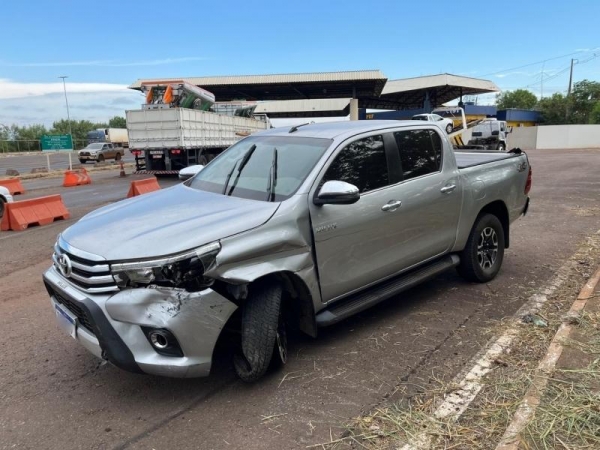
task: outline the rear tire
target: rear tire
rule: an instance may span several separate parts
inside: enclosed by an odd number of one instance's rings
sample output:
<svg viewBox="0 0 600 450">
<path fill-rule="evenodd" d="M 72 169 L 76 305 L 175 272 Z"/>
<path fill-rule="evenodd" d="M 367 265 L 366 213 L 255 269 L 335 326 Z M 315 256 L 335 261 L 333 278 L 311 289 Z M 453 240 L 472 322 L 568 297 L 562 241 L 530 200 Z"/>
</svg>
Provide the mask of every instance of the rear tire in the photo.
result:
<svg viewBox="0 0 600 450">
<path fill-rule="evenodd" d="M 122 156 L 120 155 L 122 154 L 118 153 L 115 156 L 115 160 L 118 161 L 120 161 Z"/>
<path fill-rule="evenodd" d="M 0 218 L 2 218 L 4 213 L 5 207 L 5 201 L 3 197 L 0 197 Z"/>
<path fill-rule="evenodd" d="M 251 286 L 250 293 L 243 307 L 242 316 L 241 350 L 234 355 L 234 366 L 237 374 L 244 382 L 254 382 L 261 378 L 267 371 L 270 365 L 282 365 L 287 357 L 287 336 L 285 332 L 285 325 L 281 316 L 281 307 L 282 291 L 281 286 L 275 283 L 261 282 L 255 286 Z M 283 344 L 284 351 L 282 355 L 280 350 Z"/>
<path fill-rule="evenodd" d="M 502 265 L 505 245 L 503 226 L 500 221 L 495 215 L 489 214 L 483 214 L 477 219 L 470 234 L 465 247 L 460 256 L 461 260 L 458 269 L 459 274 L 468 280 L 480 283 L 484 283 L 492 280 L 498 273 Z"/>
</svg>

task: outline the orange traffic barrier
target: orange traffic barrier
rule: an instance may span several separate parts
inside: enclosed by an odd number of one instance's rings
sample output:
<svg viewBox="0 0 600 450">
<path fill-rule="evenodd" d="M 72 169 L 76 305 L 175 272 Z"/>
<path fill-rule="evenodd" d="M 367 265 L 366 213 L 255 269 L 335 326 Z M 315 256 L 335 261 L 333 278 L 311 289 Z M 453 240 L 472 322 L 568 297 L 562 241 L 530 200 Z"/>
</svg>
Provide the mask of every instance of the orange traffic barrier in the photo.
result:
<svg viewBox="0 0 600 450">
<path fill-rule="evenodd" d="M 56 220 L 69 219 L 70 215 L 64 204 L 60 195 L 47 196 L 13 202 L 5 204 L 5 211 L 0 224 L 0 229 L 3 231 L 13 230 L 14 231 L 20 231 L 24 230 L 30 226 L 38 225 L 39 226 L 50 224 Z"/>
<path fill-rule="evenodd" d="M 1 179 L 0 182 L 0 186 L 6 187 L 9 191 L 11 195 L 22 194 L 26 191 L 25 190 L 21 183 L 20 179 L 16 178 L 12 179 Z"/>
<path fill-rule="evenodd" d="M 144 194 L 158 190 L 160 190 L 160 187 L 155 177 L 151 178 L 136 181 L 132 181 L 127 197 L 128 198 Z"/>
<path fill-rule="evenodd" d="M 69 170 L 65 171 L 64 179 L 63 184 L 64 187 L 70 187 L 82 185 L 91 184 L 91 179 L 87 171 L 83 168 L 75 170 Z"/>
</svg>

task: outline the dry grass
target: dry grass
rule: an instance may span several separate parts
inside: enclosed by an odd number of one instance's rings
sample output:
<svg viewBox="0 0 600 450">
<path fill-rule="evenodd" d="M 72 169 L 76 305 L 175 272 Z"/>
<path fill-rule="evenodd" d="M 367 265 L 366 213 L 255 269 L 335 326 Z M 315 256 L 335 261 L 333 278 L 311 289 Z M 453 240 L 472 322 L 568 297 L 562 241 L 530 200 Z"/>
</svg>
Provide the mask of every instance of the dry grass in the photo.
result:
<svg viewBox="0 0 600 450">
<path fill-rule="evenodd" d="M 573 258 L 577 262 L 570 277 L 548 300 L 539 314 L 548 324 L 547 328 L 525 323 L 519 327 L 519 333 L 511 349 L 495 361 L 496 367 L 483 379 L 483 387 L 471 405 L 458 420 L 435 418 L 434 411 L 447 395 L 458 387 L 435 379 L 423 394 L 409 395 L 410 387 L 405 385 L 403 399 L 397 403 L 377 409 L 352 421 L 343 436 L 312 447 L 335 450 L 349 447 L 357 449 L 400 449 L 405 442 L 414 442 L 425 434 L 433 449 L 480 450 L 494 449 L 511 421 L 516 410 L 530 386 L 537 366 L 580 289 L 600 260 L 600 236 L 587 242 Z M 522 449 L 600 449 L 600 361 L 600 316 L 585 313 L 576 319 L 578 330 L 586 333 L 586 340 L 563 343 L 595 356 L 593 364 L 584 369 L 575 371 L 557 371 L 556 378 L 551 380 L 538 410 L 523 435 Z M 577 383 L 558 379 L 559 375 L 575 376 Z M 501 323 L 494 328 L 494 334 L 500 335 L 506 325 Z"/>
</svg>

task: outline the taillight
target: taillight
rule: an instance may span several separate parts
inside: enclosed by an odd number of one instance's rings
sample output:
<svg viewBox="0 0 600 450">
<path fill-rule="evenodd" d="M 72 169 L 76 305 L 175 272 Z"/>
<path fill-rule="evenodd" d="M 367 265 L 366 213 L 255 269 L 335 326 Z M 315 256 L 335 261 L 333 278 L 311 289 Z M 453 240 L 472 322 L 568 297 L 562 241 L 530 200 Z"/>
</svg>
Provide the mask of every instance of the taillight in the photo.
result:
<svg viewBox="0 0 600 450">
<path fill-rule="evenodd" d="M 532 169 L 530 165 L 529 168 L 527 180 L 524 191 L 525 196 L 526 195 L 530 192 L 532 185 Z"/>
<path fill-rule="evenodd" d="M 141 155 L 141 153 L 143 152 L 134 150 L 130 152 L 132 153 L 132 154 L 137 157 Z"/>
<path fill-rule="evenodd" d="M 171 152 L 171 154 L 177 155 L 181 153 L 181 150 L 179 149 L 172 149 Z"/>
</svg>

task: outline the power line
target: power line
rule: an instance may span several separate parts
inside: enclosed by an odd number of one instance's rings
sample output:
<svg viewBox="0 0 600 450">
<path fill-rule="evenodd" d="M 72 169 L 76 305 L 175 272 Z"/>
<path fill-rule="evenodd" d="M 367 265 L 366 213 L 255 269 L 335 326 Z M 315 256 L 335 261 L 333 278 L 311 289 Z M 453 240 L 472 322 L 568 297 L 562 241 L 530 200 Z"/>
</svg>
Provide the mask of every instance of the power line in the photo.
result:
<svg viewBox="0 0 600 450">
<path fill-rule="evenodd" d="M 509 71 L 516 70 L 532 66 L 559 59 L 578 54 L 593 51 L 593 50 L 581 50 L 567 54 L 546 59 L 532 63 L 530 63 L 512 68 L 504 69 L 489 73 L 481 75 L 480 77 L 486 77 L 484 76 L 494 75 L 503 72 Z"/>
</svg>

